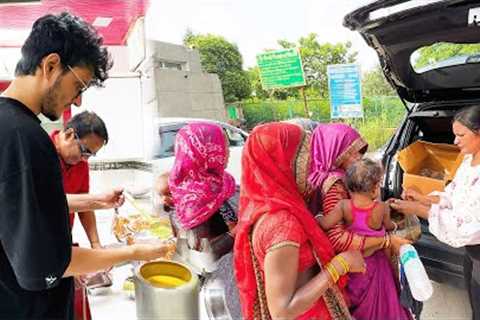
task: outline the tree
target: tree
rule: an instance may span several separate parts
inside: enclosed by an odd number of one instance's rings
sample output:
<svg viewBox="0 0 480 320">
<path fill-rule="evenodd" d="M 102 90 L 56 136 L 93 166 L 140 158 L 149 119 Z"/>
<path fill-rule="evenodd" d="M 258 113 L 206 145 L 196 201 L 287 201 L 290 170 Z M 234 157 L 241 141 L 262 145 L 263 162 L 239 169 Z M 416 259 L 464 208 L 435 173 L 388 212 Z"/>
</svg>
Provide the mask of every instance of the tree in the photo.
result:
<svg viewBox="0 0 480 320">
<path fill-rule="evenodd" d="M 415 60 L 414 65 L 415 69 L 417 69 L 440 62 L 452 57 L 466 55 L 480 55 L 480 44 L 462 44 L 448 43 L 442 42 L 440 43 L 436 43 L 427 47 L 423 47 L 417 50 L 418 54 L 418 58 Z"/>
<path fill-rule="evenodd" d="M 247 73 L 242 68 L 243 60 L 238 48 L 235 44 L 229 42 L 224 38 L 220 36 L 211 34 L 193 34 L 189 29 L 184 38 L 184 45 L 199 50 L 202 66 L 206 72 L 218 74 L 221 82 L 225 102 L 230 102 L 239 101 L 250 96 L 251 92 L 250 81 Z"/>
<path fill-rule="evenodd" d="M 362 92 L 363 96 L 392 96 L 396 94 L 394 89 L 392 87 L 387 81 L 380 67 L 378 64 L 375 68 L 365 73 L 362 78 Z"/>
<path fill-rule="evenodd" d="M 262 86 L 260 76 L 259 69 L 257 66 L 248 69 L 248 74 L 252 91 L 252 96 L 254 96 L 262 100 L 264 100 L 268 98 L 269 97 L 269 93 L 265 90 L 264 90 Z"/>
<path fill-rule="evenodd" d="M 305 37 L 301 37 L 296 43 L 283 40 L 279 40 L 278 43 L 282 48 L 286 48 L 299 47 L 306 79 L 307 83 L 313 90 L 309 90 L 309 92 L 318 92 L 319 97 L 328 97 L 327 65 L 336 64 L 355 63 L 357 52 L 352 52 L 350 42 L 332 44 L 330 43 L 319 44 L 316 33 L 311 33 Z"/>
</svg>

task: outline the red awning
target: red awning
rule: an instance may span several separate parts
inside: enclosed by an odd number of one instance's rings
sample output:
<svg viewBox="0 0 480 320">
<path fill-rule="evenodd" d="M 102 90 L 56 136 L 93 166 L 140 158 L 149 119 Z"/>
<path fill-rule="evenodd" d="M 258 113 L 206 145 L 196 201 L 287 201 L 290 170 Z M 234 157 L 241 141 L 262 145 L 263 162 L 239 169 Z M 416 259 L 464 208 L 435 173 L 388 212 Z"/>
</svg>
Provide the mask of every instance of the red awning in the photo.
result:
<svg viewBox="0 0 480 320">
<path fill-rule="evenodd" d="M 16 4 L 12 5 L 4 4 L 0 4 L 0 33 L 4 30 L 29 30 L 36 19 L 48 13 L 58 13 L 64 11 L 68 11 L 76 15 L 80 16 L 95 27 L 104 38 L 104 44 L 109 45 L 121 45 L 125 44 L 129 29 L 138 18 L 145 15 L 149 0 L 43 0 L 38 4 Z M 6 40 L 0 37 L 0 47 L 17 47 L 22 45 L 24 40 L 19 37 Z"/>
<path fill-rule="evenodd" d="M 4 81 L 0 80 L 0 93 L 4 91 L 7 88 L 10 83 L 10 81 Z"/>
</svg>

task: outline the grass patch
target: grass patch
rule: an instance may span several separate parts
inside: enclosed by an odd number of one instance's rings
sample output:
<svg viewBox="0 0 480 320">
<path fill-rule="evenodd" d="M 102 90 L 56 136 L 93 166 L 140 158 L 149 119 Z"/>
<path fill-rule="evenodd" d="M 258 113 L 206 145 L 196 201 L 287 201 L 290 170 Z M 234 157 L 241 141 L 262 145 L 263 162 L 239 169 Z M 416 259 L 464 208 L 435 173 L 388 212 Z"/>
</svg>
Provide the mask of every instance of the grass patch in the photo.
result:
<svg viewBox="0 0 480 320">
<path fill-rule="evenodd" d="M 369 150 L 372 151 L 376 150 L 385 144 L 393 134 L 405 114 L 405 108 L 398 97 L 365 97 L 363 100 L 364 114 L 364 119 L 347 119 L 343 120 L 357 129 L 370 145 Z M 287 100 L 283 101 L 264 101 L 246 102 L 242 103 L 243 113 L 247 123 L 247 127 L 251 129 L 258 124 L 300 117 L 305 117 L 304 105 L 303 101 L 295 100 Z M 330 118 L 330 104 L 328 99 L 317 99 L 308 101 L 308 108 L 310 112 L 310 118 L 317 121 L 326 123 L 339 120 Z"/>
</svg>

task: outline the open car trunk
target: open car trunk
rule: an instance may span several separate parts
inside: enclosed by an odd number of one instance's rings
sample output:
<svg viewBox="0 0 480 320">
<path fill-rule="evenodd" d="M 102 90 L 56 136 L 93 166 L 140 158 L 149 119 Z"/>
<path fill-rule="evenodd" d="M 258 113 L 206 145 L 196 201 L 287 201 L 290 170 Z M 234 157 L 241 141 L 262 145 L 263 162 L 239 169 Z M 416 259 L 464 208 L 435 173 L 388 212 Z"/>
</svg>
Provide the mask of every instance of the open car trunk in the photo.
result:
<svg viewBox="0 0 480 320">
<path fill-rule="evenodd" d="M 404 123 L 404 129 L 399 131 L 404 135 L 398 140 L 398 145 L 395 146 L 389 145 L 385 153 L 389 152 L 389 148 L 397 152 L 417 141 L 424 141 L 434 143 L 439 143 L 454 144 L 454 136 L 452 130 L 452 121 L 456 111 L 460 108 L 479 103 L 480 101 L 462 101 L 457 101 L 438 103 L 431 103 L 419 105 L 409 114 L 407 119 Z M 431 279 L 440 282 L 447 282 L 455 286 L 460 287 L 464 287 L 463 276 L 463 264 L 464 248 L 456 249 L 438 241 L 428 230 L 428 221 L 421 219 L 422 229 L 422 235 L 419 241 L 415 245 L 427 268 Z M 384 185 L 383 198 L 400 197 L 402 190 L 403 176 L 403 172 L 399 165 L 394 158 L 386 156 L 393 162 L 386 164 L 387 174 L 386 181 L 394 181 L 395 183 L 390 186 Z"/>
<path fill-rule="evenodd" d="M 397 0 L 380 0 L 356 10 L 346 16 L 344 20 L 344 25 L 352 30 L 359 32 L 368 44 L 377 52 L 384 74 L 403 100 L 413 103 L 454 100 L 470 98 L 480 98 L 480 78 L 476 75 L 480 74 L 480 50 L 465 56 L 458 56 L 453 55 L 447 59 L 422 70 L 414 69 L 411 61 L 416 59 L 414 54 L 418 49 L 441 43 L 470 45 L 480 43 L 480 2 L 470 0 L 419 1 Z"/>
</svg>

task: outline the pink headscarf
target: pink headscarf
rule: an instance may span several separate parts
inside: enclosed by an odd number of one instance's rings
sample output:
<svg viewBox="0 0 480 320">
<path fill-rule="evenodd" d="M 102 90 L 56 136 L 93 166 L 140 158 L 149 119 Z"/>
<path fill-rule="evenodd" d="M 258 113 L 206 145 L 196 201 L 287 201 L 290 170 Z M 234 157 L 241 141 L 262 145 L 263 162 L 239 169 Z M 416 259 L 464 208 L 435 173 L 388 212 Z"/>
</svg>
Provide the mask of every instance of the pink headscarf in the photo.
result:
<svg viewBox="0 0 480 320">
<path fill-rule="evenodd" d="M 312 162 L 310 170 L 309 181 L 312 186 L 316 189 L 320 189 L 323 193 L 327 192 L 334 182 L 344 177 L 345 171 L 338 166 L 354 151 L 359 151 L 369 145 L 363 139 L 357 131 L 348 125 L 340 123 L 333 124 L 319 124 L 313 132 L 311 146 L 312 158 Z"/>
<path fill-rule="evenodd" d="M 169 178 L 169 185 L 175 206 L 176 214 L 182 226 L 186 229 L 190 229 L 199 225 L 206 221 L 221 207 L 224 202 L 234 194 L 235 188 L 235 180 L 225 169 L 228 158 L 228 148 L 225 135 L 221 127 L 212 123 L 198 122 L 189 124 L 179 130 L 176 137 L 175 156 L 175 162 Z"/>
</svg>

